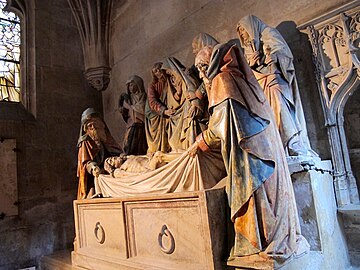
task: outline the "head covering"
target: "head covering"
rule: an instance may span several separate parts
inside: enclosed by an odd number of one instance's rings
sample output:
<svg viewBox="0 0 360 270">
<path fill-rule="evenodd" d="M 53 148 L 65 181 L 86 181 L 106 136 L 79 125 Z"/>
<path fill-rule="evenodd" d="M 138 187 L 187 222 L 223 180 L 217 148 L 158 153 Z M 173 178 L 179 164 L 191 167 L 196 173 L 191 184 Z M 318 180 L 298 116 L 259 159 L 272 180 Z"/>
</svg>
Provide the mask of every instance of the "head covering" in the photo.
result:
<svg viewBox="0 0 360 270">
<path fill-rule="evenodd" d="M 206 33 L 199 33 L 199 34 L 195 36 L 192 42 L 193 53 L 196 55 L 203 47 L 208 46 L 212 47 L 220 43 L 215 39 L 215 38 L 210 35 Z"/>
<path fill-rule="evenodd" d="M 235 87 L 221 87 L 216 90 L 216 92 L 212 90 L 212 93 L 208 93 L 209 103 L 209 108 L 216 105 L 226 98 L 232 98 L 245 105 L 248 105 L 253 102 L 265 103 L 266 98 L 252 71 L 248 65 L 243 55 L 238 47 L 231 42 L 216 45 L 213 49 L 209 61 L 209 47 L 205 47 L 196 55 L 195 63 L 208 63 L 207 77 L 212 80 L 220 73 L 227 73 L 233 76 L 242 78 L 247 83 L 243 85 Z M 238 89 L 241 88 L 242 92 L 234 92 L 234 89 Z M 255 100 L 248 100 L 253 98 L 254 96 Z M 223 91 L 223 93 L 219 93 L 219 91 Z M 247 106 L 250 110 L 251 106 Z M 233 82 L 235 82 L 234 78 Z"/>
<path fill-rule="evenodd" d="M 88 135 L 86 133 L 84 130 L 84 126 L 91 118 L 96 117 L 102 120 L 101 115 L 97 112 L 96 112 L 94 108 L 88 108 L 82 113 L 81 118 L 81 124 L 79 136 L 77 144 L 79 146 L 82 141 L 86 140 Z"/>
<path fill-rule="evenodd" d="M 197 84 L 190 78 L 186 72 L 186 68 L 179 60 L 174 57 L 169 57 L 164 60 L 163 63 L 162 69 L 167 70 L 179 79 L 185 82 L 186 87 L 188 92 L 189 91 L 195 91 L 197 87 Z"/>
<path fill-rule="evenodd" d="M 249 35 L 252 40 L 253 44 L 253 48 L 251 48 L 255 51 L 258 51 L 260 46 L 260 38 L 262 31 L 268 26 L 260 20 L 260 19 L 253 15 L 248 15 L 239 20 L 239 21 L 237 25 L 237 31 L 242 26 Z M 244 40 L 240 37 L 240 42 L 242 47 L 246 47 L 246 44 L 244 44 Z"/>
<path fill-rule="evenodd" d="M 251 53 L 255 51 L 262 51 L 263 53 L 267 51 L 271 54 L 276 54 L 280 67 L 282 73 L 287 81 L 291 84 L 293 80 L 294 75 L 293 56 L 291 51 L 288 45 L 282 36 L 277 29 L 270 27 L 254 15 L 248 15 L 239 20 L 237 25 L 237 29 L 241 26 L 247 31 L 250 37 L 253 41 L 253 45 L 251 49 L 245 44 L 240 36 L 240 42 L 245 51 L 245 54 Z"/>
<path fill-rule="evenodd" d="M 110 132 L 105 122 L 102 118 L 100 114 L 93 108 L 87 108 L 82 114 L 81 119 L 81 123 L 80 132 L 77 144 L 78 147 L 80 147 L 81 143 L 89 138 L 84 129 L 85 124 L 91 119 L 93 118 L 97 118 L 101 120 L 104 123 L 105 127 L 106 141 L 102 143 L 104 143 L 104 145 L 110 153 L 116 153 L 120 154 L 122 151 L 121 147 L 117 144 L 115 140 L 110 133 Z"/>
<path fill-rule="evenodd" d="M 145 93 L 144 83 L 142 78 L 137 75 L 133 75 L 131 76 L 130 76 L 126 82 L 126 86 L 127 85 L 132 82 L 137 86 L 139 93 L 135 93 L 137 94 L 141 93 Z M 130 94 L 129 90 L 127 86 L 127 94 L 130 95 L 131 93 Z"/>
</svg>

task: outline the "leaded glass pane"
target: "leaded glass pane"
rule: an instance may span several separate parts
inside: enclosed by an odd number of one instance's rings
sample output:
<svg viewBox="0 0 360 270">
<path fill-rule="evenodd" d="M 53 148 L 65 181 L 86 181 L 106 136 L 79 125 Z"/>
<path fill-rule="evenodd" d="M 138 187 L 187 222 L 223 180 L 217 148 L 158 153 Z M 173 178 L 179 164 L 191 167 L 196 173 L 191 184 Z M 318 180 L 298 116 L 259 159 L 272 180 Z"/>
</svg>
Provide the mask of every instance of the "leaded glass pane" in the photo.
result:
<svg viewBox="0 0 360 270">
<path fill-rule="evenodd" d="M 7 101 L 20 102 L 20 20 L 18 16 L 11 12 L 2 11 L 6 4 L 6 0 L 0 0 L 0 101 Z"/>
</svg>

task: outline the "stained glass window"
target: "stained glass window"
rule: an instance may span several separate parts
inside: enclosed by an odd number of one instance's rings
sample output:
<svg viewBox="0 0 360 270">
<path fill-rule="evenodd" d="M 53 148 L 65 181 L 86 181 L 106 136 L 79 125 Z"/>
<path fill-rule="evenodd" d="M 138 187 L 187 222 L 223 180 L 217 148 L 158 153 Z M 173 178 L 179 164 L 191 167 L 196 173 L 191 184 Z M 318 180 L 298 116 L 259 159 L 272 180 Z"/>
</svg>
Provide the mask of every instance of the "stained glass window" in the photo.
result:
<svg viewBox="0 0 360 270">
<path fill-rule="evenodd" d="M 18 16 L 11 12 L 7 12 L 3 10 L 6 5 L 6 0 L 0 0 L 0 101 L 7 101 L 20 102 L 20 20 Z"/>
</svg>

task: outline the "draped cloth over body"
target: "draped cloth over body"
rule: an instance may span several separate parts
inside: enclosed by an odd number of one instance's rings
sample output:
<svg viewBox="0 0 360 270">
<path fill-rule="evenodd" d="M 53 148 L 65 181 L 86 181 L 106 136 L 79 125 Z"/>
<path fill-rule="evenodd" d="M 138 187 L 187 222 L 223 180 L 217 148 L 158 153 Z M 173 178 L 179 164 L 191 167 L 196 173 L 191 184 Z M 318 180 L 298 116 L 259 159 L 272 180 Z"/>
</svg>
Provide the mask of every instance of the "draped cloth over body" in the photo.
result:
<svg viewBox="0 0 360 270">
<path fill-rule="evenodd" d="M 245 51 L 245 55 L 249 56 L 258 51 L 262 55 L 271 55 L 275 62 L 271 64 L 267 65 L 260 61 L 257 67 L 253 67 L 253 71 L 259 83 L 263 89 L 275 115 L 275 119 L 284 145 L 286 147 L 288 143 L 295 135 L 299 134 L 306 149 L 310 150 L 311 154 L 317 155 L 311 149 L 308 137 L 302 104 L 295 74 L 295 69 L 293 63 L 293 56 L 289 47 L 284 39 L 277 30 L 268 26 L 255 16 L 249 15 L 241 19 L 238 23 L 237 27 L 243 27 L 250 37 L 251 43 L 247 43 L 240 37 L 241 44 Z"/>
<path fill-rule="evenodd" d="M 231 256 L 244 256 L 263 252 L 272 257 L 280 264 L 287 259 L 304 251 L 301 247 L 307 248 L 306 240 L 301 236 L 294 195 L 290 177 L 281 141 L 271 109 L 262 90 L 240 51 L 236 46 L 229 44 L 219 44 L 213 49 L 210 61 L 208 59 L 208 70 L 207 77 L 212 80 L 211 87 L 208 91 L 209 105 L 211 115 L 207 131 L 203 132 L 202 137 L 206 144 L 211 147 L 220 140 L 222 155 L 227 173 L 227 180 L 226 189 L 231 210 L 231 219 L 234 223 L 235 233 L 235 241 Z M 206 57 L 202 56 L 205 49 L 197 55 L 196 62 L 206 62 Z"/>
<path fill-rule="evenodd" d="M 96 186 L 97 188 L 96 192 L 101 193 L 106 197 L 136 196 L 142 194 L 159 194 L 176 192 L 197 191 L 211 188 L 226 175 L 220 152 L 204 153 L 195 158 L 191 158 L 186 151 L 178 156 L 178 158 L 158 169 L 140 173 L 134 173 L 123 171 L 117 172 L 116 178 L 106 175 L 100 175 L 97 180 Z"/>
</svg>

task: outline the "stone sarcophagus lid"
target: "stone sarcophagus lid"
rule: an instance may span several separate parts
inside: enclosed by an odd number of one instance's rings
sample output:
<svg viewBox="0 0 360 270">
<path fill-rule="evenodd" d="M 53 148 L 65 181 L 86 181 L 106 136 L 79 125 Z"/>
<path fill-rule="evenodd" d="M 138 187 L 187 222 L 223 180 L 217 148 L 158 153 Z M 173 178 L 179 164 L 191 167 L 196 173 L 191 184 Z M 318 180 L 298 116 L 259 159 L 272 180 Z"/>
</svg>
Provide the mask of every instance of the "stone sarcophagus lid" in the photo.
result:
<svg viewBox="0 0 360 270">
<path fill-rule="evenodd" d="M 224 189 L 216 189 L 194 192 L 165 194 L 154 196 L 149 196 L 121 198 L 111 198 L 80 200 L 74 201 L 76 238 L 72 255 L 72 265 L 80 269 L 151 269 L 222 269 L 221 261 L 224 256 L 224 247 L 226 247 L 226 197 Z"/>
</svg>

